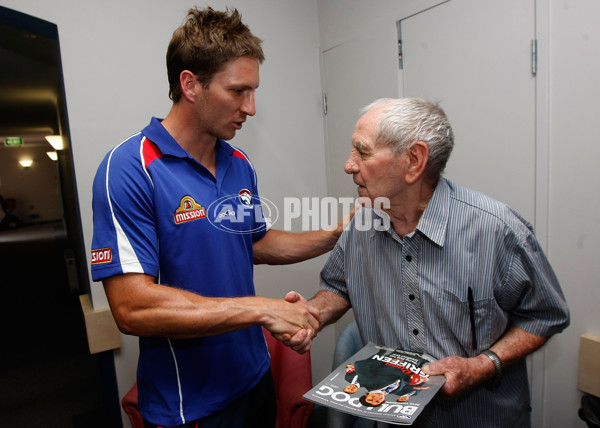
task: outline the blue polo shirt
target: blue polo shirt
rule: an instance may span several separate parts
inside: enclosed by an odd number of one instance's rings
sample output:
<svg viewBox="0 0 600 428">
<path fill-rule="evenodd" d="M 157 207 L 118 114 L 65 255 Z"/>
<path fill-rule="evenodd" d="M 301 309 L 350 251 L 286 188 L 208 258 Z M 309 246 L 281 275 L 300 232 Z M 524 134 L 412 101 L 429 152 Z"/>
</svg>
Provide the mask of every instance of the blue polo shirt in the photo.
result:
<svg viewBox="0 0 600 428">
<path fill-rule="evenodd" d="M 109 152 L 100 165 L 93 184 L 94 232 L 92 246 L 92 276 L 94 281 L 125 273 L 143 273 L 157 277 L 157 282 L 212 297 L 254 296 L 252 243 L 263 237 L 267 229 L 258 195 L 255 171 L 245 154 L 225 141 L 218 140 L 216 146 L 216 177 L 187 153 L 168 133 L 157 118 L 153 118 L 148 126 Z M 205 417 L 226 407 L 249 391 L 266 373 L 270 361 L 261 326 L 216 336 L 181 340 L 153 337 L 139 337 L 140 352 L 138 367 L 139 408 L 144 419 L 159 425 L 173 426 Z"/>
</svg>

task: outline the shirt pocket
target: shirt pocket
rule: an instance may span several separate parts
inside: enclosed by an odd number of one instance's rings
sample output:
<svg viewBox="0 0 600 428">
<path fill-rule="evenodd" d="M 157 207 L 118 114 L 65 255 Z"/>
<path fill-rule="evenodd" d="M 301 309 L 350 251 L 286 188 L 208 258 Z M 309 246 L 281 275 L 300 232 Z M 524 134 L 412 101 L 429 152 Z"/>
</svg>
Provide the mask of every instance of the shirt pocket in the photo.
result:
<svg viewBox="0 0 600 428">
<path fill-rule="evenodd" d="M 493 297 L 482 297 L 476 288 L 472 288 L 473 292 L 472 302 L 469 301 L 469 288 L 466 284 L 459 289 L 439 288 L 436 300 L 438 315 L 435 320 L 442 344 L 448 355 L 466 356 L 470 357 L 478 355 L 482 351 L 493 345 L 505 329 L 507 321 L 507 317 L 497 304 Z"/>
</svg>

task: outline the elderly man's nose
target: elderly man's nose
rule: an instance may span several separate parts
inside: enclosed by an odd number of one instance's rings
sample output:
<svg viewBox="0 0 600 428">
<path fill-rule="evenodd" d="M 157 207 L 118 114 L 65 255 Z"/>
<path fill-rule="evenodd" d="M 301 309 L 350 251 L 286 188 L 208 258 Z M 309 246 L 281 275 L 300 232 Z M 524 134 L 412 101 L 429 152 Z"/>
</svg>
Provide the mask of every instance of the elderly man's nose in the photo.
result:
<svg viewBox="0 0 600 428">
<path fill-rule="evenodd" d="M 347 174 L 351 174 L 357 171 L 357 166 L 352 157 L 349 157 L 344 166 L 344 169 Z"/>
</svg>

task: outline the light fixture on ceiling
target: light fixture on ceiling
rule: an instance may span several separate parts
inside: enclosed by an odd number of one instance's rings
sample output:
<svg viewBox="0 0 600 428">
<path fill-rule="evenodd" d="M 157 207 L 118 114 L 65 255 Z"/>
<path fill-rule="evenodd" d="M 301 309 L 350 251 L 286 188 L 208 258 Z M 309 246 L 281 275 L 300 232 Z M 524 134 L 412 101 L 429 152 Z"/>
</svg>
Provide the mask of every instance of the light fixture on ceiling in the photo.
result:
<svg viewBox="0 0 600 428">
<path fill-rule="evenodd" d="M 28 168 L 33 164 L 33 160 L 31 159 L 21 159 L 23 160 L 19 160 L 19 162 L 23 168 Z"/>
<path fill-rule="evenodd" d="M 57 161 L 57 152 L 55 151 L 48 151 L 46 153 L 51 160 L 56 161 Z"/>
<path fill-rule="evenodd" d="M 47 135 L 49 136 L 45 136 L 46 140 L 50 143 L 55 150 L 62 150 L 64 147 L 63 139 L 61 135 Z"/>
</svg>

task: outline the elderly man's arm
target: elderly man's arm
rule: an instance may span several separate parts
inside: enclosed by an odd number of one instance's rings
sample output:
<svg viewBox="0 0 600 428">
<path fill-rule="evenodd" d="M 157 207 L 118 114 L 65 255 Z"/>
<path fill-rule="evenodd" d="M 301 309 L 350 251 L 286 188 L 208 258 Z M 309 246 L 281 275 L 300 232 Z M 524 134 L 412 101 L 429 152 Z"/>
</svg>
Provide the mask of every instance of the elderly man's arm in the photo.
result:
<svg viewBox="0 0 600 428">
<path fill-rule="evenodd" d="M 439 393 L 446 399 L 451 399 L 472 388 L 495 377 L 495 367 L 492 361 L 488 356 L 481 354 L 473 358 L 449 357 L 439 360 L 424 367 L 424 372 L 433 375 L 438 375 L 442 374 L 446 376 L 446 382 Z M 547 338 L 534 335 L 518 327 L 511 327 L 503 337 L 490 348 L 500 359 L 504 368 L 508 367 L 520 361 L 541 347 L 547 342 Z"/>
</svg>

